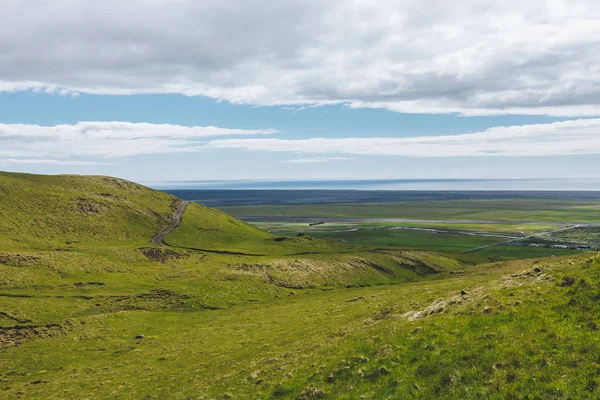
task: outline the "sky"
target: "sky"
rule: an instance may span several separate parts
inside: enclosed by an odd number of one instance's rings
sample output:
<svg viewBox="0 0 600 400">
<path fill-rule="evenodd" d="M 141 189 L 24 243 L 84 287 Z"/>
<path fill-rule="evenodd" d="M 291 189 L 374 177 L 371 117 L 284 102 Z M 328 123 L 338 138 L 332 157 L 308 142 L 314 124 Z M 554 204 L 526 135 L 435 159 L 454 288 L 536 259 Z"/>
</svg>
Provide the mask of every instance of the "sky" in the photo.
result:
<svg viewBox="0 0 600 400">
<path fill-rule="evenodd" d="M 67 173 L 112 175 L 136 181 L 232 180 L 554 178 L 599 179 L 600 151 L 600 9 L 595 1 L 579 0 L 480 1 L 352 0 L 268 0 L 195 0 L 63 1 L 3 0 L 0 9 L 0 170 L 36 173 Z"/>
</svg>

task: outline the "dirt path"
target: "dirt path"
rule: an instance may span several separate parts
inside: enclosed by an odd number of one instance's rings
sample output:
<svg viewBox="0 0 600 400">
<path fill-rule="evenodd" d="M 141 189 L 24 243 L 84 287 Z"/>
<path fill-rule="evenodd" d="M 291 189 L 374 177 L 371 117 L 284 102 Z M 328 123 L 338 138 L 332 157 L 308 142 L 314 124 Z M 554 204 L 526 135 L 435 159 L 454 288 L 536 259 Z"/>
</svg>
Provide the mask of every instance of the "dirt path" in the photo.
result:
<svg viewBox="0 0 600 400">
<path fill-rule="evenodd" d="M 152 243 L 159 246 L 169 246 L 164 242 L 164 238 L 170 233 L 176 229 L 181 223 L 183 215 L 187 207 L 190 203 L 190 201 L 182 201 L 179 205 L 171 220 L 171 225 L 167 228 L 156 235 L 152 239 Z"/>
</svg>

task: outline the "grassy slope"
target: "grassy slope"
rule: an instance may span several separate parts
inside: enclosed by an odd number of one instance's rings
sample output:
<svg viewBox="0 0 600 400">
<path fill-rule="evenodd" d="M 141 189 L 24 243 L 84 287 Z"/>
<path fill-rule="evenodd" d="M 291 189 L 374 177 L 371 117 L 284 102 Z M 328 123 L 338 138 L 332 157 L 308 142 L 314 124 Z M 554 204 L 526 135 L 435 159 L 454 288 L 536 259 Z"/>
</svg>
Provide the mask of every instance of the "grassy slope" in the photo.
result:
<svg viewBox="0 0 600 400">
<path fill-rule="evenodd" d="M 234 216 L 266 216 L 311 217 L 364 218 L 389 218 L 459 220 L 500 221 L 528 221 L 561 222 L 597 222 L 600 211 L 600 205 L 596 202 L 573 202 L 528 200 L 462 200 L 458 201 L 436 201 L 384 203 L 297 205 L 271 205 L 225 207 L 221 208 Z"/>
<path fill-rule="evenodd" d="M 130 182 L 114 178 L 95 176 L 46 176 L 0 172 L 0 248 L 13 246 L 33 248 L 47 248 L 58 245 L 63 245 L 68 241 L 86 244 L 101 243 L 136 242 L 145 242 L 169 223 L 173 210 L 174 197 Z"/>
<path fill-rule="evenodd" d="M 213 251 L 234 252 L 255 255 L 279 255 L 308 252 L 339 252 L 356 250 L 353 247 L 341 244 L 334 244 L 304 237 L 282 239 L 234 218 L 218 210 L 192 203 L 184 215 L 181 226 L 165 238 L 167 243 L 173 246 L 197 249 L 209 249 Z"/>
<path fill-rule="evenodd" d="M 247 256 L 179 249 L 168 250 L 149 247 L 149 237 L 165 226 L 172 209 L 172 198 L 157 192 L 100 177 L 42 177 L 2 174 L 0 210 L 9 217 L 0 226 L 13 234 L 0 244 L 0 398 L 306 398 L 409 397 L 502 398 L 551 393 L 558 397 L 597 397 L 599 344 L 597 337 L 600 262 L 583 259 L 542 261 L 545 271 L 512 277 L 518 271 L 531 270 L 531 262 L 523 261 L 465 268 L 465 262 L 431 252 L 373 251 L 306 240 L 325 253 L 287 256 Z M 274 251 L 272 246 L 284 245 L 281 254 L 303 249 L 305 241 L 276 241 L 270 235 L 243 224 L 235 225 L 227 215 L 194 206 L 184 216 L 184 225 L 167 239 L 203 248 Z M 104 192 L 128 199 L 111 198 L 100 215 L 78 212 L 78 197 L 100 201 Z M 439 313 L 412 321 L 406 317 L 426 308 L 438 299 L 446 301 Z M 564 275 L 575 276 L 571 286 L 560 286 Z M 81 241 L 70 246 L 63 243 L 72 234 Z M 455 299 L 462 289 L 469 292 L 468 299 Z M 200 236 L 198 228 L 214 230 Z M 233 235 L 239 228 L 243 240 Z"/>
<path fill-rule="evenodd" d="M 340 398 L 452 398 L 469 399 L 492 398 L 597 398 L 600 379 L 598 329 L 600 309 L 596 299 L 600 292 L 600 262 L 581 258 L 541 263 L 542 270 L 533 270 L 531 262 L 505 263 L 478 269 L 453 279 L 322 292 L 299 292 L 268 301 L 221 310 L 177 312 L 171 309 L 142 312 L 101 313 L 77 316 L 66 333 L 6 350 L 2 358 L 3 395 L 10 399 L 19 392 L 28 398 L 193 398 Z M 413 320 L 409 317 L 424 309 L 434 313 Z M 144 333 L 145 339 L 133 338 Z"/>
</svg>

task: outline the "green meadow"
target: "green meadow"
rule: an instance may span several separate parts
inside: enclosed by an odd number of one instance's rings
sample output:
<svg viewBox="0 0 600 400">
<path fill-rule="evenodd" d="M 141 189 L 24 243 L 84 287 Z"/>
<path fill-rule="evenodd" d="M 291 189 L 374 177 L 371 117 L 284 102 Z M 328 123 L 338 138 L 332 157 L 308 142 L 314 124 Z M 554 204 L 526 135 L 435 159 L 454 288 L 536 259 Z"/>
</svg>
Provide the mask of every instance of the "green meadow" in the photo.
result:
<svg viewBox="0 0 600 400">
<path fill-rule="evenodd" d="M 545 200 L 446 200 L 444 201 L 408 201 L 393 203 L 356 203 L 288 205 L 273 205 L 239 206 L 221 207 L 225 211 L 236 216 L 256 216 L 263 217 L 274 216 L 283 217 L 362 218 L 388 218 L 428 220 L 469 221 L 498 221 L 517 222 L 521 221 L 559 223 L 582 222 L 598 222 L 598 216 L 600 212 L 600 205 L 596 202 Z"/>
</svg>

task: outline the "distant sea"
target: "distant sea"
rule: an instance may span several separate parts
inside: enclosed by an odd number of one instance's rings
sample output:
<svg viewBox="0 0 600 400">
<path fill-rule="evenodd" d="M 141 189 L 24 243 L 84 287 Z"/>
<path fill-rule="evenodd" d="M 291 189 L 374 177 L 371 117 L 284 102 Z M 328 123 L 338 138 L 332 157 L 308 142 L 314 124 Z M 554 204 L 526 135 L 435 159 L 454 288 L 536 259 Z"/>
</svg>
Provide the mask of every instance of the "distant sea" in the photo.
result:
<svg viewBox="0 0 600 400">
<path fill-rule="evenodd" d="M 491 190 L 560 191 L 564 190 L 591 191 L 600 191 L 600 178 L 575 178 L 571 179 L 421 179 L 353 180 L 300 180 L 292 181 L 270 180 L 229 180 L 195 181 L 141 182 L 151 187 L 162 190 L 188 190 L 192 189 L 215 190 L 335 190 L 436 190 L 448 191 L 453 190 Z"/>
<path fill-rule="evenodd" d="M 541 180 L 505 179 L 501 180 L 481 179 L 437 179 L 405 180 L 328 180 L 294 181 L 197 181 L 175 182 L 145 182 L 150 186 L 173 194 L 185 200 L 190 200 L 214 207 L 243 205 L 280 204 L 318 204 L 444 200 L 485 199 L 538 199 L 576 201 L 600 201 L 600 180 L 554 179 Z"/>
</svg>

